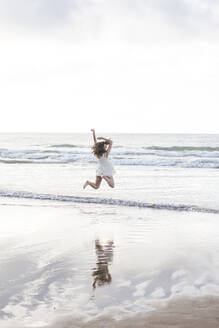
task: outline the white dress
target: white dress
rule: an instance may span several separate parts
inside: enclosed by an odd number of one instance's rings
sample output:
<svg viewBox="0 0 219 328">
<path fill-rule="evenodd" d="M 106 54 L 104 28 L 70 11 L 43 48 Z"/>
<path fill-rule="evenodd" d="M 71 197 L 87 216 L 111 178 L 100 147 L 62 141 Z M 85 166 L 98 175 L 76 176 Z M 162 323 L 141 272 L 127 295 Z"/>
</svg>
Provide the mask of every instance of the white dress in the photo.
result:
<svg viewBox="0 0 219 328">
<path fill-rule="evenodd" d="M 103 176 L 101 175 L 108 176 L 113 176 L 115 173 L 115 171 L 112 163 L 111 160 L 103 155 L 99 158 L 97 156 L 98 162 L 98 164 L 96 172 L 96 176 Z"/>
</svg>

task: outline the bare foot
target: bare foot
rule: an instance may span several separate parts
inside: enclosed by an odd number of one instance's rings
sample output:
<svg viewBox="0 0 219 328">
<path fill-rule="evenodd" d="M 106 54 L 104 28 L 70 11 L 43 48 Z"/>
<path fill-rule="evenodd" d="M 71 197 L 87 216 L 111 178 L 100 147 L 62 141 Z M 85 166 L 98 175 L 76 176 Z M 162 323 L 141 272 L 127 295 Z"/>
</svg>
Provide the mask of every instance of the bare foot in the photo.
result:
<svg viewBox="0 0 219 328">
<path fill-rule="evenodd" d="M 88 182 L 88 179 L 83 186 L 83 190 L 84 189 L 88 186 L 89 183 Z"/>
</svg>

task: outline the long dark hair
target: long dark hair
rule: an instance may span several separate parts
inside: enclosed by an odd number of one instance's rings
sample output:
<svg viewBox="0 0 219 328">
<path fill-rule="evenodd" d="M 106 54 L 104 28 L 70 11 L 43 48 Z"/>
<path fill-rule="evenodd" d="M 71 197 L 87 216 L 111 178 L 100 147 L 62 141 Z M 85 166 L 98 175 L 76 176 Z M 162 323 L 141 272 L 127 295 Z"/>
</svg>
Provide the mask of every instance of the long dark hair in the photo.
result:
<svg viewBox="0 0 219 328">
<path fill-rule="evenodd" d="M 96 144 L 92 147 L 92 151 L 95 156 L 100 157 L 105 153 L 108 151 L 104 148 L 104 145 L 108 145 L 108 142 L 104 141 L 100 142 L 94 143 Z"/>
</svg>

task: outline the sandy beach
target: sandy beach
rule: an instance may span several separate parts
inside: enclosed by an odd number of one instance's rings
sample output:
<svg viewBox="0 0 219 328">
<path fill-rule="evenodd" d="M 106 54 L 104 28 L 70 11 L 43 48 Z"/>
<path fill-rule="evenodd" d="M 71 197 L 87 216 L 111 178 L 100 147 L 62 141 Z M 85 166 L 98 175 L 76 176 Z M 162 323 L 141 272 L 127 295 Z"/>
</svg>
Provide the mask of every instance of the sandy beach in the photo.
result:
<svg viewBox="0 0 219 328">
<path fill-rule="evenodd" d="M 98 206 L 62 204 L 55 202 L 52 207 L 49 201 L 5 199 L 0 209 L 1 217 L 7 218 L 7 223 L 1 225 L 0 243 L 1 247 L 0 255 L 2 264 L 1 274 L 1 324 L 4 328 L 21 327 L 71 328 L 94 327 L 118 328 L 127 327 L 197 327 L 214 328 L 218 327 L 218 312 L 219 308 L 218 291 L 218 277 L 217 246 L 215 226 L 217 221 L 217 215 L 213 215 L 206 228 L 206 222 L 209 215 L 205 213 L 177 213 L 178 224 L 175 225 L 176 213 L 123 207 L 119 208 L 105 205 Z M 111 277 L 110 281 L 97 281 L 95 289 L 93 271 L 101 269 L 101 255 Z M 119 210 L 120 220 L 116 219 Z"/>
<path fill-rule="evenodd" d="M 182 298 L 182 297 L 166 302 L 161 305 L 157 304 L 155 310 L 147 313 L 142 313 L 135 315 L 120 314 L 117 308 L 111 310 L 111 314 L 100 314 L 97 319 L 94 319 L 87 322 L 84 322 L 83 318 L 75 318 L 71 316 L 57 320 L 52 324 L 45 327 L 50 328 L 171 328 L 215 328 L 219 327 L 219 297 L 205 296 L 207 297 L 195 298 Z M 122 319 L 118 319 L 121 315 L 125 317 Z M 112 315 L 113 311 L 115 315 Z M 116 318 L 111 318 L 115 316 Z"/>
</svg>

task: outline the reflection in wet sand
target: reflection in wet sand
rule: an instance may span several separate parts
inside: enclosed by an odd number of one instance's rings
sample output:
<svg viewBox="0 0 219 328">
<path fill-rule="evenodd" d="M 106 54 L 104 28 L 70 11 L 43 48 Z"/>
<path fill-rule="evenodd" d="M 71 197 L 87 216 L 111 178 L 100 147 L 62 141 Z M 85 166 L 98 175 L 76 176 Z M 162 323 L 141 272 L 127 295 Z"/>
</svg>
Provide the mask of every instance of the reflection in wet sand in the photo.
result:
<svg viewBox="0 0 219 328">
<path fill-rule="evenodd" d="M 95 240 L 95 246 L 97 257 L 97 261 L 96 265 L 97 267 L 93 269 L 92 277 L 93 276 L 94 277 L 93 288 L 96 288 L 96 285 L 101 286 L 105 284 L 110 284 L 112 280 L 111 274 L 109 272 L 108 266 L 111 262 L 112 264 L 113 254 L 113 241 L 108 241 L 105 245 L 101 245 L 99 240 Z"/>
</svg>

